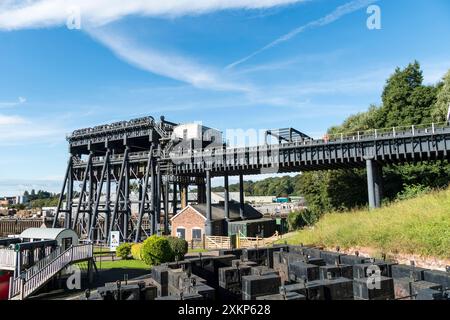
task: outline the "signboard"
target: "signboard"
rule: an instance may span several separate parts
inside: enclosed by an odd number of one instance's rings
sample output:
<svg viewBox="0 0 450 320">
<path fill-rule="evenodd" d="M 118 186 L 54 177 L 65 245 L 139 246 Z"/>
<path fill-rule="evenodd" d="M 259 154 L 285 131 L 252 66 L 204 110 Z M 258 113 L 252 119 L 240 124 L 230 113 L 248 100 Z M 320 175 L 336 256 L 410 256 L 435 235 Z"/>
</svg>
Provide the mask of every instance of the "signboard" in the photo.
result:
<svg viewBox="0 0 450 320">
<path fill-rule="evenodd" d="M 111 231 L 110 236 L 110 242 L 109 240 L 110 246 L 110 250 L 112 251 L 116 251 L 116 248 L 119 246 L 120 242 L 120 232 L 118 231 Z"/>
</svg>

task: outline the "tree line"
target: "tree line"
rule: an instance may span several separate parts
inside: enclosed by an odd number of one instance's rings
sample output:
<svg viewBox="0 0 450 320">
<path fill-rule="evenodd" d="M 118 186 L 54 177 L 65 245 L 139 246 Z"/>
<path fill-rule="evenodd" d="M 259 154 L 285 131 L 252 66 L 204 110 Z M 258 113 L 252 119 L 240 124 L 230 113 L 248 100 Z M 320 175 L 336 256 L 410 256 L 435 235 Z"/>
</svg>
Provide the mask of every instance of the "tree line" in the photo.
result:
<svg viewBox="0 0 450 320">
<path fill-rule="evenodd" d="M 385 128 L 445 122 L 450 102 L 450 71 L 444 76 L 443 80 L 433 85 L 427 85 L 423 83 L 423 74 L 419 62 L 415 61 L 402 68 L 396 68 L 394 72 L 387 80 L 381 95 L 381 105 L 370 105 L 368 110 L 348 117 L 341 125 L 331 127 L 326 133 L 333 134 L 361 131 L 378 128 Z M 306 172 L 293 177 L 287 176 L 267 179 L 255 182 L 251 181 L 244 181 L 244 189 L 247 195 L 274 196 L 301 195 L 305 197 L 310 209 L 317 214 L 332 211 L 346 210 L 357 207 L 367 206 L 367 188 L 366 173 L 364 169 L 341 169 L 341 170 Z M 383 166 L 383 201 L 391 201 L 397 199 L 402 199 L 433 188 L 442 188 L 448 186 L 450 179 L 450 166 L 447 160 L 430 162 L 424 161 L 416 164 L 388 165 Z M 230 191 L 239 191 L 239 184 L 231 184 Z M 223 191 L 223 187 L 216 187 L 213 191 Z"/>
<path fill-rule="evenodd" d="M 427 85 L 423 83 L 423 72 L 418 61 L 414 61 L 403 68 L 396 68 L 392 75 L 387 79 L 382 93 L 380 105 L 370 105 L 367 111 L 350 116 L 340 125 L 329 128 L 328 135 L 373 129 L 436 123 L 446 121 L 448 109 L 450 104 L 450 70 L 437 84 Z M 366 173 L 364 169 L 340 169 L 342 170 L 306 172 L 295 176 L 272 177 L 259 181 L 244 181 L 244 190 L 247 195 L 264 196 L 304 196 L 308 204 L 309 209 L 316 214 L 332 211 L 346 210 L 357 207 L 367 206 L 367 200 Z M 425 190 L 447 187 L 450 180 L 450 165 L 447 160 L 398 165 L 394 164 L 384 166 L 382 171 L 383 177 L 383 198 L 385 202 L 412 196 Z M 37 191 L 25 192 L 32 207 L 57 205 L 58 195 L 41 190 Z M 230 184 L 230 191 L 235 192 L 239 191 L 239 184 Z M 224 187 L 214 187 L 213 191 L 222 192 Z"/>
</svg>

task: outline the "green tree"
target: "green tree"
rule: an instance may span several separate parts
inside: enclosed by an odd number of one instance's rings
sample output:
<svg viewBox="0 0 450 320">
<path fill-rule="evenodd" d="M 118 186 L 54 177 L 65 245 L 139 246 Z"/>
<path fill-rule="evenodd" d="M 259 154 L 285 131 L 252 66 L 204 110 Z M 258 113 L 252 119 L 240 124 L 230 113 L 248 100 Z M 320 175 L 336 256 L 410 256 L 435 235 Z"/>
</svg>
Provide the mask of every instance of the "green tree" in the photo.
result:
<svg viewBox="0 0 450 320">
<path fill-rule="evenodd" d="M 410 120 L 414 113 L 421 110 L 415 110 L 410 100 L 415 90 L 421 87 L 423 79 L 423 75 L 419 63 L 416 61 L 410 64 L 404 69 L 397 68 L 387 81 L 382 94 L 382 101 L 383 103 L 381 116 L 385 127 L 390 127 L 407 125 L 411 125 Z"/>
<path fill-rule="evenodd" d="M 450 72 L 444 77 L 444 84 L 439 84 L 435 86 L 426 86 L 422 84 L 423 77 L 420 65 L 417 61 L 403 69 L 397 68 L 387 81 L 382 94 L 382 105 L 378 107 L 372 104 L 367 111 L 350 116 L 339 126 L 332 127 L 328 130 L 329 134 L 347 133 L 372 129 L 399 126 L 408 126 L 414 124 L 428 124 L 435 120 L 437 113 L 442 119 L 446 116 L 450 97 Z M 316 212 L 322 212 L 345 209 L 365 205 L 367 201 L 366 175 L 365 170 L 352 169 L 354 170 L 339 170 L 326 172 L 313 172 L 303 174 L 301 179 L 295 183 L 294 189 L 305 197 L 310 209 Z M 450 178 L 450 166 L 447 161 L 412 164 L 383 166 L 383 185 L 384 197 L 388 199 L 395 199 L 398 194 L 410 186 L 441 187 L 448 185 Z"/>
<path fill-rule="evenodd" d="M 432 114 L 433 120 L 437 122 L 446 121 L 448 110 L 450 106 L 450 69 L 444 77 L 442 85 L 440 87 L 434 107 L 433 113 Z"/>
</svg>

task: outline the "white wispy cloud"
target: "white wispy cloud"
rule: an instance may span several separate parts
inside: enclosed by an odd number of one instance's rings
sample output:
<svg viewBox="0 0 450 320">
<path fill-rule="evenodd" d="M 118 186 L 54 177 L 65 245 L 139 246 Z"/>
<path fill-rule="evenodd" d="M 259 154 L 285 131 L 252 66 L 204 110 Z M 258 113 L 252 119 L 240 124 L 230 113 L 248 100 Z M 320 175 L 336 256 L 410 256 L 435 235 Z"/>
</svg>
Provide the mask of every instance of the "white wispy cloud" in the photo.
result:
<svg viewBox="0 0 450 320">
<path fill-rule="evenodd" d="M 59 141 L 64 138 L 65 131 L 57 126 L 52 124 L 54 119 L 47 118 L 43 119 L 30 119 L 15 115 L 8 115 L 0 114 L 0 146 L 23 145 L 41 143 L 50 143 L 55 141 Z"/>
<path fill-rule="evenodd" d="M 191 59 L 175 54 L 166 52 L 162 52 L 156 49 L 150 48 L 135 42 L 129 36 L 120 35 L 119 32 L 114 32 L 99 28 L 95 28 L 86 30 L 92 37 L 112 51 L 117 56 L 128 63 L 143 70 L 174 79 L 187 83 L 199 88 L 219 90 L 244 91 L 251 90 L 243 84 L 236 84 L 226 78 L 220 71 L 213 68 L 196 62 Z"/>
<path fill-rule="evenodd" d="M 347 53 L 346 50 L 340 49 L 331 52 L 319 53 L 297 54 L 291 58 L 287 58 L 283 60 L 277 60 L 255 65 L 251 65 L 247 67 L 234 70 L 230 70 L 236 75 L 240 75 L 266 72 L 279 71 L 284 71 L 292 69 L 292 67 L 297 66 L 308 65 L 312 64 L 319 65 L 317 64 L 323 65 L 335 63 L 342 59 L 343 55 Z"/>
<path fill-rule="evenodd" d="M 26 120 L 24 118 L 17 116 L 12 116 L 4 115 L 0 114 L 0 130 L 4 127 L 14 125 L 26 124 Z"/>
<path fill-rule="evenodd" d="M 244 63 L 253 57 L 267 50 L 291 39 L 297 35 L 307 30 L 325 26 L 329 24 L 338 20 L 344 16 L 367 6 L 380 0 L 354 0 L 336 8 L 333 12 L 321 18 L 311 22 L 305 25 L 298 27 L 286 34 L 282 36 L 271 42 L 265 46 L 259 49 L 247 56 L 228 65 L 225 69 L 230 69 L 235 67 L 240 64 Z"/>
<path fill-rule="evenodd" d="M 14 107 L 23 104 L 27 101 L 25 97 L 17 97 L 19 98 L 15 101 L 0 101 L 0 108 L 5 108 Z"/>
<path fill-rule="evenodd" d="M 188 0 L 129 0 L 125 1 L 120 0 L 11 0 L 2 0 L 0 7 L 0 29 L 18 29 L 64 25 L 75 7 L 80 11 L 83 24 L 99 25 L 118 20 L 131 15 L 158 17 L 167 17 L 171 18 L 180 16 L 205 14 L 217 11 L 237 9 L 265 9 L 303 2 L 308 0 Z"/>
</svg>

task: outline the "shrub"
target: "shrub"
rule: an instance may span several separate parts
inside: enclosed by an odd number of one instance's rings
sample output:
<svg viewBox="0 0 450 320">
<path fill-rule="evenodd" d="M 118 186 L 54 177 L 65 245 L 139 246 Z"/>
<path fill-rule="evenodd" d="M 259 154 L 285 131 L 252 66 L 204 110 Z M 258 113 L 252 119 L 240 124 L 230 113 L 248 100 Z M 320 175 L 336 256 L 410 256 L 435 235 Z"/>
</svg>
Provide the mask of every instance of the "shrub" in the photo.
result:
<svg viewBox="0 0 450 320">
<path fill-rule="evenodd" d="M 417 197 L 423 194 L 425 194 L 431 192 L 431 188 L 426 186 L 420 185 L 404 185 L 404 190 L 397 194 L 396 200 L 399 201 L 410 199 Z"/>
<path fill-rule="evenodd" d="M 319 220 L 320 215 L 316 213 L 313 211 L 306 209 L 302 209 L 304 210 L 291 212 L 288 216 L 288 222 L 289 230 L 291 231 L 296 230 L 303 227 L 313 225 Z"/>
<path fill-rule="evenodd" d="M 141 255 L 142 259 L 146 264 L 151 265 L 155 265 L 167 262 L 174 261 L 174 256 L 171 247 L 167 238 L 156 235 L 152 235 L 143 242 L 141 250 Z"/>
<path fill-rule="evenodd" d="M 141 252 L 142 248 L 142 243 L 136 243 L 131 246 L 131 254 L 134 260 L 142 260 Z"/>
<path fill-rule="evenodd" d="M 116 256 L 121 258 L 124 259 L 129 259 L 131 252 L 132 243 L 121 243 L 116 249 Z"/>
<path fill-rule="evenodd" d="M 188 251 L 188 243 L 186 240 L 176 237 L 169 236 L 167 239 L 172 250 L 174 258 L 179 260 L 183 260 L 185 255 Z"/>
<path fill-rule="evenodd" d="M 288 216 L 288 223 L 289 231 L 292 231 L 297 229 L 300 228 L 301 220 L 301 215 L 299 211 L 293 211 L 295 212 L 290 212 Z"/>
<path fill-rule="evenodd" d="M 318 222 L 321 215 L 313 210 L 305 209 L 301 211 L 301 216 L 304 224 L 302 225 L 305 226 L 309 226 L 313 225 Z"/>
</svg>

